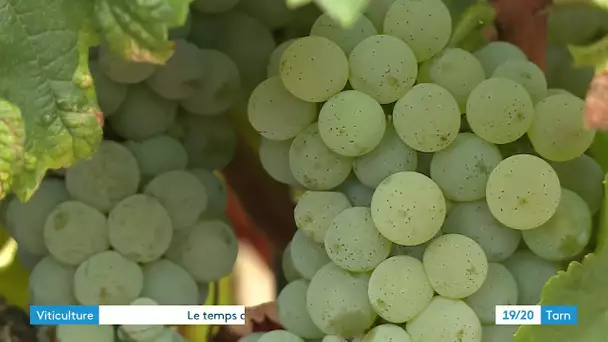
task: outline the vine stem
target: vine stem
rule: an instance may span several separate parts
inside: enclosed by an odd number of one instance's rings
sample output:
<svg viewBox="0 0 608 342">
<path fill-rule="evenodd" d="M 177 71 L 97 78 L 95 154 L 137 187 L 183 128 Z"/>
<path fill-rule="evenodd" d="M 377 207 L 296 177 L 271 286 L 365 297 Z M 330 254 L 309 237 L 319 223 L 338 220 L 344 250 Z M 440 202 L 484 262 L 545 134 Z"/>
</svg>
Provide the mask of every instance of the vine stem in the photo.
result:
<svg viewBox="0 0 608 342">
<path fill-rule="evenodd" d="M 499 40 L 506 41 L 518 46 L 528 57 L 533 62 L 539 66 L 542 70 L 546 70 L 546 56 L 548 8 L 551 4 L 551 0 L 494 0 L 493 2 L 496 13 L 496 23 Z"/>
</svg>

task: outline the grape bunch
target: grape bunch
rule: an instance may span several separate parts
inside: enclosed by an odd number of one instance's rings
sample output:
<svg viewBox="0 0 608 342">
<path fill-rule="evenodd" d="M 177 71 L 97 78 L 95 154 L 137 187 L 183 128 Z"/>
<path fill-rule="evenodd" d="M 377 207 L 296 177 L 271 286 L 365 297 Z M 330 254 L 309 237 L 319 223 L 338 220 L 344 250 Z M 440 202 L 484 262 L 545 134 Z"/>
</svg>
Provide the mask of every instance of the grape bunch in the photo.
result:
<svg viewBox="0 0 608 342">
<path fill-rule="evenodd" d="M 18 244 L 19 260 L 31 273 L 29 279 L 29 296 L 31 305 L 200 305 L 206 303 L 210 285 L 232 272 L 238 253 L 238 241 L 226 216 L 227 189 L 218 171 L 230 163 L 236 147 L 236 133 L 225 112 L 238 102 L 242 92 L 241 71 L 231 56 L 214 48 L 200 48 L 185 39 L 190 34 L 188 25 L 173 32 L 176 52 L 164 66 L 125 61 L 103 46 L 93 52 L 90 66 L 100 106 L 106 118 L 105 139 L 91 159 L 82 161 L 70 168 L 49 172 L 32 198 L 26 204 L 13 197 L 2 202 L 2 220 Z M 185 340 L 173 327 L 155 326 L 111 326 L 61 325 L 56 328 L 54 342 L 180 342 Z"/>
<path fill-rule="evenodd" d="M 283 330 L 243 337 L 240 342 L 364 341 L 439 342 L 511 342 L 518 326 L 495 326 L 495 305 L 536 305 L 546 281 L 567 263 L 584 255 L 590 242 L 593 218 L 601 204 L 603 171 L 587 153 L 596 133 L 582 127 L 583 100 L 566 89 L 549 88 L 548 77 L 517 47 L 507 42 L 492 42 L 473 52 L 448 45 L 454 23 L 450 9 L 440 0 L 376 0 L 352 27 L 344 28 L 325 14 L 319 16 L 306 36 L 288 39 L 273 51 L 267 69 L 267 77 L 251 93 L 246 111 L 251 125 L 261 136 L 260 159 L 268 174 L 277 181 L 303 190 L 293 210 L 298 230 L 283 255 L 283 271 L 289 283 L 280 292 L 277 303 Z"/>
</svg>

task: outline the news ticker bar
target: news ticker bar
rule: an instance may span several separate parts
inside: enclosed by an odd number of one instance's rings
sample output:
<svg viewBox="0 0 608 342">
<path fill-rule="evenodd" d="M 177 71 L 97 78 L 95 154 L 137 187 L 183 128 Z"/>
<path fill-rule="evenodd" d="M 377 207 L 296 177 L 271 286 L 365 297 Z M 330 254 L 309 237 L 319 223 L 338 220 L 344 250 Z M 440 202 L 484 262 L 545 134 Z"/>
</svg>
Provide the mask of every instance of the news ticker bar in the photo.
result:
<svg viewBox="0 0 608 342">
<path fill-rule="evenodd" d="M 113 305 L 111 306 L 30 306 L 30 325 L 37 325 L 241 325 L 245 324 L 245 306 L 176 306 L 154 305 Z"/>
<path fill-rule="evenodd" d="M 514 306 L 495 306 L 495 325 L 574 325 L 578 324 L 578 308 L 575 306 L 551 306 L 529 305 L 518 305 Z"/>
</svg>

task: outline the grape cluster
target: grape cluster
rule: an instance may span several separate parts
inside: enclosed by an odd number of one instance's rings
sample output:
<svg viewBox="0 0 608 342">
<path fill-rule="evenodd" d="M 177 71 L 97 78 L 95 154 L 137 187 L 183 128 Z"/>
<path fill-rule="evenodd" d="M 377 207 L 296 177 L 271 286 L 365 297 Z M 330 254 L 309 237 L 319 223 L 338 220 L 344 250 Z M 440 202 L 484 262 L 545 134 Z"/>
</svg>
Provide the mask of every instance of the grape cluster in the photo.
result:
<svg viewBox="0 0 608 342">
<path fill-rule="evenodd" d="M 601 205 L 603 171 L 586 153 L 596 133 L 585 129 L 582 122 L 583 100 L 566 89 L 549 89 L 547 77 L 517 46 L 504 42 L 492 42 L 473 52 L 448 45 L 454 24 L 449 8 L 440 0 L 376 0 L 351 28 L 343 28 L 325 14 L 318 17 L 305 37 L 286 40 L 271 54 L 267 76 L 251 93 L 247 110 L 249 121 L 262 138 L 259 157 L 268 174 L 278 181 L 303 190 L 295 206 L 294 217 L 298 230 L 283 255 L 283 270 L 289 284 L 281 290 L 277 303 L 283 331 L 247 336 L 241 342 L 315 341 L 490 342 L 512 341 L 517 326 L 495 326 L 495 305 L 538 304 L 542 287 L 566 263 L 583 255 L 590 241 L 593 217 Z"/>
</svg>

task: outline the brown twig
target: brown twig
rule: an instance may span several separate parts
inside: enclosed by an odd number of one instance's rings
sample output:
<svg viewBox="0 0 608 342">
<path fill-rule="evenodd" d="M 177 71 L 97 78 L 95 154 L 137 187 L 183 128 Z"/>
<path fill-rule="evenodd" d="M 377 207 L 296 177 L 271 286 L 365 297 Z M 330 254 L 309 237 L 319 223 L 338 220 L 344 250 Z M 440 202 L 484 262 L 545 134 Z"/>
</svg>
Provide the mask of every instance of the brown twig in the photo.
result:
<svg viewBox="0 0 608 342">
<path fill-rule="evenodd" d="M 246 143 L 245 139 L 240 139 L 232 162 L 222 171 L 228 183 L 234 190 L 243 206 L 255 225 L 269 240 L 276 249 L 282 251 L 288 244 L 296 230 L 293 214 L 293 206 L 288 187 L 277 182 L 270 177 L 262 167 L 253 148 Z"/>
<path fill-rule="evenodd" d="M 551 0 L 493 0 L 494 6 L 496 13 L 496 22 L 499 40 L 507 41 L 520 47 L 530 60 L 544 70 L 546 66 L 547 19 L 548 15 L 547 9 L 551 4 Z"/>
</svg>

